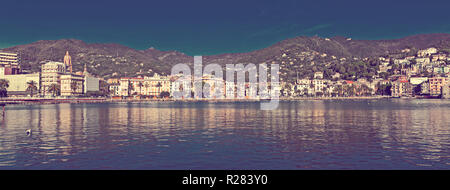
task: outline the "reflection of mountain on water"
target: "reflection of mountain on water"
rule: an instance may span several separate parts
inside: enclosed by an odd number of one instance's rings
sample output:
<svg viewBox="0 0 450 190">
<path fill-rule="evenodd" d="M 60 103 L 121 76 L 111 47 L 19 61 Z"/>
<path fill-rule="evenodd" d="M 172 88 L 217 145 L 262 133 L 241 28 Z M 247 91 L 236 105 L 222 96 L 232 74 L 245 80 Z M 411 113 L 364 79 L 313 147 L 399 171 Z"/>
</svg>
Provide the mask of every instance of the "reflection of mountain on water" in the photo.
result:
<svg viewBox="0 0 450 190">
<path fill-rule="evenodd" d="M 80 165 L 82 168 L 106 156 L 126 163 L 123 168 L 135 166 L 133 161 L 136 157 L 161 155 L 171 151 L 182 151 L 158 161 L 172 165 L 179 156 L 213 162 L 226 168 L 232 164 L 231 160 L 256 160 L 268 168 L 286 168 L 290 169 L 305 168 L 412 168 L 423 167 L 448 168 L 447 158 L 449 154 L 450 130 L 450 119 L 446 116 L 449 110 L 450 102 L 443 100 L 366 100 L 314 101 L 281 102 L 279 109 L 272 111 L 263 111 L 259 109 L 259 103 L 207 103 L 170 102 L 99 104 L 13 105 L 8 106 L 6 115 L 0 129 L 0 166 L 14 166 L 19 167 L 44 165 L 52 168 L 54 163 Z M 80 160 L 76 156 L 100 152 L 101 158 L 93 157 Z M 33 136 L 28 139 L 23 131 L 28 127 L 33 129 Z M 188 161 L 174 168 L 181 169 L 190 167 Z M 247 163 L 241 166 L 252 168 L 252 164 Z M 116 151 L 129 146 L 125 152 Z M 120 167 L 107 164 L 103 167 Z M 152 163 L 149 168 L 159 168 Z M 122 160 L 123 155 L 131 161 Z"/>
</svg>

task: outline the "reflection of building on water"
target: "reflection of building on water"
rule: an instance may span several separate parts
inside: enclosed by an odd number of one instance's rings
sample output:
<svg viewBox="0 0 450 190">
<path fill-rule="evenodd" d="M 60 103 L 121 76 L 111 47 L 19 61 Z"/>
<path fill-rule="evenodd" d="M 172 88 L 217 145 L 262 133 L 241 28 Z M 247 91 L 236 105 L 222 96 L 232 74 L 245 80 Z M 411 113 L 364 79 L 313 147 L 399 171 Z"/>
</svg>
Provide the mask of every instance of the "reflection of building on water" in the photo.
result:
<svg viewBox="0 0 450 190">
<path fill-rule="evenodd" d="M 126 103 L 104 104 L 71 104 L 37 105 L 30 106 L 18 105 L 7 110 L 7 116 L 0 129 L 0 136 L 16 138 L 0 139 L 0 151 L 15 150 L 9 157 L 13 160 L 26 161 L 29 155 L 44 160 L 55 156 L 73 155 L 88 150 L 104 150 L 134 143 L 158 141 L 162 139 L 169 141 L 176 139 L 180 141 L 195 138 L 218 140 L 232 144 L 236 140 L 251 146 L 253 142 L 267 143 L 282 152 L 307 151 L 321 154 L 333 148 L 339 147 L 339 154 L 352 153 L 370 154 L 366 151 L 375 148 L 414 157 L 419 157 L 423 160 L 443 160 L 446 153 L 449 137 L 445 135 L 450 122 L 446 116 L 448 109 L 445 104 L 427 101 L 424 105 L 404 104 L 400 101 L 385 101 L 376 104 L 348 101 L 338 102 L 315 101 L 280 103 L 279 109 L 271 111 L 261 111 L 258 104 L 248 103 L 237 104 L 191 103 Z M 34 139 L 26 139 L 24 131 L 27 126 L 32 126 Z M 7 163 L 0 160 L 0 166 Z M 22 133 L 23 137 L 17 136 Z"/>
</svg>

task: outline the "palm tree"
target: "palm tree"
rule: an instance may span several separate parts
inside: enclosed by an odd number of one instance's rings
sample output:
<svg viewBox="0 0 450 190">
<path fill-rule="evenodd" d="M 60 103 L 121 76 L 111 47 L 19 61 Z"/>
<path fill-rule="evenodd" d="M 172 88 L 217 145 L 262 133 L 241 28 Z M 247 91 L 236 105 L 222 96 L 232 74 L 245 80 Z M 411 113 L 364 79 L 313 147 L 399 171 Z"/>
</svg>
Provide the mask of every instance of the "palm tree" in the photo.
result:
<svg viewBox="0 0 450 190">
<path fill-rule="evenodd" d="M 128 96 L 132 95 L 131 94 L 131 91 L 135 90 L 134 89 L 134 87 L 132 83 L 131 82 L 130 80 L 128 83 L 128 90 L 127 88 L 128 92 Z"/>
<path fill-rule="evenodd" d="M 71 94 L 74 94 L 78 88 L 78 86 L 76 82 L 72 82 L 70 88 L 71 86 L 71 89 L 73 93 Z"/>
<path fill-rule="evenodd" d="M 7 95 L 7 89 L 9 86 L 9 81 L 5 79 L 0 79 L 0 97 L 6 97 Z"/>
<path fill-rule="evenodd" d="M 158 82 L 156 85 L 156 86 L 158 89 L 158 93 L 162 92 L 161 91 L 161 89 L 162 85 L 161 82 Z"/>
<path fill-rule="evenodd" d="M 308 88 L 303 88 L 303 95 L 309 96 L 308 95 Z"/>
<path fill-rule="evenodd" d="M 309 87 L 311 88 L 309 89 L 313 89 L 314 92 L 313 93 L 315 96 L 315 86 L 312 82 Z"/>
<path fill-rule="evenodd" d="M 139 95 L 142 95 L 142 87 L 144 86 L 142 82 L 138 82 L 139 91 Z"/>
<path fill-rule="evenodd" d="M 38 84 L 34 81 L 32 80 L 27 82 L 28 86 L 26 90 L 28 92 L 29 92 L 31 97 L 33 97 L 35 91 L 37 91 L 37 87 L 36 84 Z"/>
<path fill-rule="evenodd" d="M 344 89 L 343 89 L 342 85 L 340 85 L 336 86 L 333 90 L 333 92 L 339 96 L 342 96 L 343 94 Z"/>
<path fill-rule="evenodd" d="M 323 93 L 325 96 L 329 96 L 328 87 L 324 86 L 322 89 Z"/>
<path fill-rule="evenodd" d="M 144 86 L 147 92 L 148 93 L 148 89 L 150 86 L 151 85 L 147 82 L 145 82 Z M 147 94 L 147 95 L 148 95 L 148 94 Z"/>
<path fill-rule="evenodd" d="M 59 88 L 58 84 L 54 83 L 50 85 L 48 89 L 48 92 L 51 92 L 53 97 L 54 97 L 60 93 L 60 86 Z"/>
<path fill-rule="evenodd" d="M 355 96 L 356 87 L 354 85 L 350 85 L 345 87 L 347 88 L 345 89 L 347 96 Z"/>
</svg>

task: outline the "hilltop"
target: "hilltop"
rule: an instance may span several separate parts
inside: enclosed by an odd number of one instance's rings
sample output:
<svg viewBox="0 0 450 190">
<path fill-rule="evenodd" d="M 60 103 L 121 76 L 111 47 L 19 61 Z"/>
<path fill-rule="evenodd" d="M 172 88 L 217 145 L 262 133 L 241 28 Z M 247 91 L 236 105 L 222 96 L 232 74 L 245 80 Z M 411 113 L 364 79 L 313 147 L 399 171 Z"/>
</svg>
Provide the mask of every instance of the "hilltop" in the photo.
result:
<svg viewBox="0 0 450 190">
<path fill-rule="evenodd" d="M 347 67 L 351 64 L 362 61 L 370 63 L 369 67 L 378 65 L 377 58 L 381 56 L 391 56 L 402 53 L 402 49 L 410 49 L 410 54 L 424 48 L 433 47 L 440 49 L 450 49 L 450 34 L 421 34 L 393 40 L 355 40 L 345 37 L 339 37 L 327 38 L 302 36 L 281 41 L 266 48 L 246 53 L 234 53 L 208 56 L 204 56 L 204 64 L 215 63 L 223 65 L 231 63 L 277 63 L 281 65 L 281 77 L 287 79 L 292 78 L 297 75 L 303 76 L 310 76 L 313 71 L 324 71 L 326 77 L 338 71 L 341 66 Z M 156 72 L 163 75 L 169 74 L 173 65 L 180 63 L 186 63 L 192 65 L 193 58 L 180 52 L 174 51 L 162 51 L 151 48 L 144 50 L 138 50 L 117 44 L 110 44 L 88 43 L 74 39 L 63 39 L 59 40 L 43 40 L 28 44 L 3 49 L 0 51 L 13 52 L 19 52 L 21 56 L 23 69 L 35 72 L 40 71 L 40 65 L 46 61 L 62 61 L 65 51 L 69 51 L 72 57 L 75 71 L 82 71 L 85 63 L 90 73 L 107 78 L 143 75 L 151 75 Z"/>
</svg>

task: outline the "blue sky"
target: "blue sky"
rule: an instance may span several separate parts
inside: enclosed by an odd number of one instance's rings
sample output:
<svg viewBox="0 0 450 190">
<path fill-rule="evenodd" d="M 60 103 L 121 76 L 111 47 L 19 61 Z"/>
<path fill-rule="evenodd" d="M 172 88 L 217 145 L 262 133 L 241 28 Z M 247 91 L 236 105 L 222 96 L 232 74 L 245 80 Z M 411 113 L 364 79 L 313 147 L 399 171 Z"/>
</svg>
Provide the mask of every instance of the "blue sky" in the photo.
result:
<svg viewBox="0 0 450 190">
<path fill-rule="evenodd" d="M 369 1 L 343 0 L 338 1 L 312 0 L 303 1 L 287 0 L 268 1 L 264 0 L 229 0 L 225 1 L 211 0 L 185 0 L 143 1 L 131 0 L 125 1 L 109 0 L 73 0 L 69 1 L 63 0 L 15 0 L 3 2 L 0 14 L 0 48 L 42 40 L 73 38 L 80 39 L 90 43 L 118 43 L 137 49 L 145 49 L 151 47 L 163 50 L 177 50 L 192 55 L 202 55 L 235 52 L 244 52 L 266 47 L 281 40 L 301 35 L 329 37 L 337 35 L 351 37 L 355 39 L 388 39 L 423 33 L 450 33 L 450 15 L 448 11 L 450 1 L 439 0 L 423 1 L 406 1 L 398 0 L 394 2 L 386 0 Z"/>
</svg>

